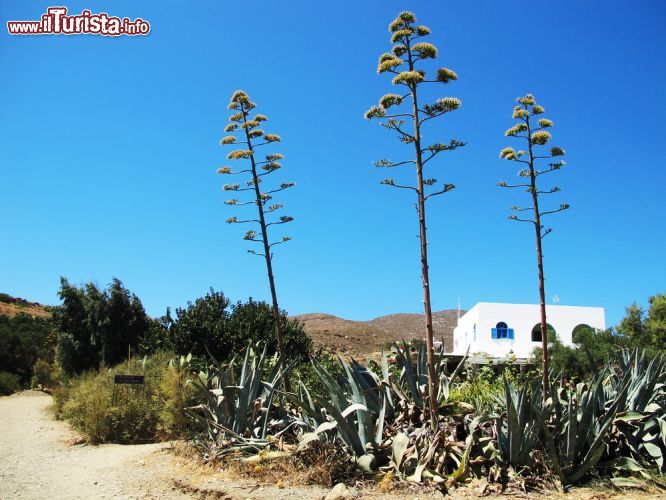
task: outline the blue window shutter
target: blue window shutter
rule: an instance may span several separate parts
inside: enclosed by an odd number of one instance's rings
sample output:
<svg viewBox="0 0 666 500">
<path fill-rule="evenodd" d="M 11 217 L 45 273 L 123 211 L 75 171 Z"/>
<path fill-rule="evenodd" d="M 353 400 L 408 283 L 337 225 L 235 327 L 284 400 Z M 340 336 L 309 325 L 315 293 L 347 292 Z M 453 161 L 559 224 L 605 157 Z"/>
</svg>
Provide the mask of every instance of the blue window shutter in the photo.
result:
<svg viewBox="0 0 666 500">
<path fill-rule="evenodd" d="M 492 328 L 491 330 L 493 339 L 497 339 L 498 337 L 498 335 L 497 328 Z"/>
<path fill-rule="evenodd" d="M 508 330 L 508 338 L 510 339 L 514 339 L 514 330 L 515 329 L 511 328 L 509 329 Z"/>
</svg>

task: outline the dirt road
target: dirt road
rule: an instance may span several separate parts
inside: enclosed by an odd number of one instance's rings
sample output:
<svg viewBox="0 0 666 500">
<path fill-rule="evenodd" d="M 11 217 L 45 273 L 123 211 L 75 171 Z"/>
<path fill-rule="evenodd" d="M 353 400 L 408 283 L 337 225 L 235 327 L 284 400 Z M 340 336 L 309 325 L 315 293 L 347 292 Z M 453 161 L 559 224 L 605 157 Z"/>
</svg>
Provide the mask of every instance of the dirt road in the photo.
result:
<svg viewBox="0 0 666 500">
<path fill-rule="evenodd" d="M 76 436 L 65 423 L 54 420 L 47 410 L 51 403 L 51 396 L 35 391 L 28 391 L 0 399 L 0 499 L 19 498 L 66 498 L 151 497 L 188 498 L 174 487 L 170 480 L 165 480 L 169 473 L 167 464 L 155 452 L 168 446 L 164 444 L 87 446 L 69 444 L 75 441 Z"/>
<path fill-rule="evenodd" d="M 34 499 L 123 498 L 225 498 L 300 499 L 321 498 L 328 490 L 314 486 L 280 489 L 273 485 L 259 484 L 255 481 L 226 477 L 222 471 L 204 470 L 189 460 L 180 458 L 169 452 L 170 444 L 119 445 L 113 444 L 95 446 L 74 444 L 78 437 L 66 423 L 54 420 L 49 410 L 51 397 L 38 391 L 27 391 L 7 397 L 0 397 L 0 500 L 19 498 Z"/>
</svg>

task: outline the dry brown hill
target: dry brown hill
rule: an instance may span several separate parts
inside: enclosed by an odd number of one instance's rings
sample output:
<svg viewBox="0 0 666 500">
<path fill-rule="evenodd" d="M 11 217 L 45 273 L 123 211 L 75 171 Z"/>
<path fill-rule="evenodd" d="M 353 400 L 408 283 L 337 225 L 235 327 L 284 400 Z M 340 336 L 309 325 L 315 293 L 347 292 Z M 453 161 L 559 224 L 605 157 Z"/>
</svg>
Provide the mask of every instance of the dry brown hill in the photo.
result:
<svg viewBox="0 0 666 500">
<path fill-rule="evenodd" d="M 424 337 L 424 318 L 422 314 L 411 314 L 405 313 L 395 314 L 379 317 L 369 321 L 353 321 L 322 313 L 311 313 L 292 317 L 303 323 L 305 331 L 312 337 L 316 347 L 324 347 L 333 351 L 351 354 L 368 354 L 380 351 L 385 345 L 404 339 L 408 341 L 412 339 Z M 446 310 L 433 313 L 433 327 L 435 338 L 439 340 L 443 339 L 447 352 L 452 349 L 453 330 L 457 322 L 458 310 Z"/>
<path fill-rule="evenodd" d="M 12 317 L 18 314 L 27 314 L 34 317 L 48 317 L 52 314 L 48 311 L 47 311 L 45 306 L 36 302 L 30 302 L 24 299 L 13 297 L 4 293 L 0 293 L 0 315 L 4 315 Z"/>
</svg>

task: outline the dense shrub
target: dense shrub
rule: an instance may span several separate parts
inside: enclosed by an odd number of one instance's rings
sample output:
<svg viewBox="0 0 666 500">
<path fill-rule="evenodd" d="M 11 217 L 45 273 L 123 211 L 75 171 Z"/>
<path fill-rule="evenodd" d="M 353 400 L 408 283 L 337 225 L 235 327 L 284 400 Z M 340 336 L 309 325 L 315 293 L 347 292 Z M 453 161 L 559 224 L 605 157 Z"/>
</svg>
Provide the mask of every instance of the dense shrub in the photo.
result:
<svg viewBox="0 0 666 500">
<path fill-rule="evenodd" d="M 177 353 L 183 355 L 190 353 L 196 356 L 206 358 L 209 352 L 217 359 L 224 360 L 242 351 L 248 343 L 268 343 L 268 354 L 274 354 L 278 348 L 274 330 L 274 318 L 272 308 L 266 303 L 250 299 L 246 302 L 231 303 L 222 293 L 211 290 L 205 296 L 188 303 L 187 308 L 176 308 L 175 319 L 168 310 L 167 315 L 162 318 L 164 333 L 170 340 L 170 346 Z M 287 314 L 283 311 L 280 318 L 285 346 L 285 351 L 290 359 L 304 361 L 308 358 L 312 345 L 311 339 L 305 333 L 302 326 L 298 321 L 288 319 Z"/>
<path fill-rule="evenodd" d="M 8 395 L 12 394 L 20 389 L 20 377 L 16 374 L 0 371 L 0 396 L 4 395 Z"/>
<path fill-rule="evenodd" d="M 503 371 L 503 375 L 498 375 L 495 369 L 486 365 L 480 366 L 469 365 L 461 375 L 459 382 L 453 385 L 450 389 L 450 393 L 448 402 L 452 404 L 458 403 L 462 403 L 473 406 L 477 411 L 490 408 L 504 391 L 503 379 L 514 381 L 519 379 L 518 375 L 510 368 L 506 366 Z"/>
<path fill-rule="evenodd" d="M 188 362 L 173 361 L 173 354 L 158 353 L 142 361 L 134 360 L 97 372 L 88 372 L 73 378 L 54 392 L 56 416 L 68 421 L 92 442 L 126 442 L 162 440 L 180 436 L 187 432 L 189 422 L 185 418 L 183 408 L 196 403 L 194 391 L 187 381 L 190 372 Z M 118 374 L 144 375 L 146 384 L 142 385 L 115 386 L 116 395 L 114 399 L 114 376 Z"/>
<path fill-rule="evenodd" d="M 58 383 L 58 370 L 55 365 L 45 360 L 40 359 L 34 364 L 32 371 L 33 375 L 31 379 L 31 388 L 54 388 Z"/>
<path fill-rule="evenodd" d="M 579 380 L 595 374 L 608 363 L 609 358 L 614 356 L 620 351 L 630 345 L 626 337 L 618 334 L 612 329 L 601 331 L 596 331 L 592 329 L 582 329 L 573 335 L 573 346 L 564 345 L 553 333 L 548 335 L 548 346 L 550 358 L 550 369 L 553 374 L 561 374 L 568 379 L 575 378 Z M 541 347 L 534 350 L 535 365 L 541 370 Z"/>
<path fill-rule="evenodd" d="M 38 358 L 53 359 L 53 347 L 51 339 L 52 325 L 50 320 L 22 314 L 12 317 L 0 316 L 0 371 L 8 372 L 18 376 L 21 384 L 27 385 L 30 381 L 32 374 L 32 368 Z"/>
</svg>

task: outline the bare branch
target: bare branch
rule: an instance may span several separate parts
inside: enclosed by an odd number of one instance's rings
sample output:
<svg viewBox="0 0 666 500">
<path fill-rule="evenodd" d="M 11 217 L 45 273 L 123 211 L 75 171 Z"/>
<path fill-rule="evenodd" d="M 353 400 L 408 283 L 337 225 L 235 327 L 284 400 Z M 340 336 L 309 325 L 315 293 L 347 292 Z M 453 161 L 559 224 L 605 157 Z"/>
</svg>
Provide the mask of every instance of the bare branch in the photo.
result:
<svg viewBox="0 0 666 500">
<path fill-rule="evenodd" d="M 251 170 L 247 169 L 245 170 L 235 171 L 237 172 L 232 171 L 232 167 L 222 167 L 217 170 L 218 175 L 219 174 L 230 175 L 236 175 L 246 173 L 251 173 Z"/>
<path fill-rule="evenodd" d="M 224 201 L 224 204 L 228 205 L 239 206 L 252 205 L 256 205 L 256 201 L 252 201 L 240 202 L 236 199 L 231 199 L 233 200 L 228 200 Z"/>
<path fill-rule="evenodd" d="M 512 205 L 511 210 L 519 212 L 532 210 L 535 208 L 533 207 L 528 207 L 524 208 L 517 206 L 513 206 Z"/>
<path fill-rule="evenodd" d="M 498 187 L 512 188 L 525 187 L 531 187 L 531 185 L 529 184 L 522 184 L 510 185 L 505 182 L 506 181 L 502 181 L 497 184 Z"/>
<path fill-rule="evenodd" d="M 234 223 L 238 224 L 247 223 L 260 223 L 260 221 L 255 219 L 239 220 L 234 216 L 225 221 L 229 224 L 234 224 Z"/>
<path fill-rule="evenodd" d="M 393 179 L 385 179 L 381 181 L 380 180 L 380 184 L 394 187 L 404 189 L 410 189 L 415 191 L 418 192 L 418 190 L 414 187 L 395 184 L 395 183 Z"/>
<path fill-rule="evenodd" d="M 538 215 L 543 216 L 548 215 L 560 212 L 566 210 L 570 208 L 570 204 L 561 204 L 559 208 L 557 209 L 544 212 L 542 212 Z"/>
<path fill-rule="evenodd" d="M 430 152 L 430 156 L 423 161 L 423 165 L 424 165 L 435 156 L 440 153 L 444 151 L 449 151 L 454 150 L 461 147 L 465 145 L 465 143 L 456 139 L 452 139 L 449 144 L 437 143 L 426 147 L 421 150 L 421 153 Z"/>
<path fill-rule="evenodd" d="M 444 186 L 442 190 L 435 192 L 432 193 L 426 196 L 425 195 L 424 201 L 426 201 L 430 198 L 436 196 L 441 195 L 454 189 L 455 189 L 455 185 L 451 184 L 444 184 Z"/>
<path fill-rule="evenodd" d="M 407 164 L 416 164 L 415 160 L 409 160 L 398 162 L 393 162 L 387 159 L 382 159 L 373 163 L 374 166 L 380 168 L 390 168 L 399 166 Z"/>
<path fill-rule="evenodd" d="M 295 186 L 295 183 L 291 182 L 287 183 L 282 183 L 278 188 L 273 190 L 267 191 L 264 193 L 262 193 L 262 195 L 266 195 L 282 191 L 291 187 Z"/>
<path fill-rule="evenodd" d="M 549 163 L 550 168 L 546 169 L 547 170 L 540 171 L 535 175 L 537 176 L 542 175 L 553 171 L 561 169 L 561 167 L 565 166 L 567 164 L 563 161 L 559 161 L 561 162 Z"/>
<path fill-rule="evenodd" d="M 274 242 L 268 245 L 270 249 L 271 247 L 290 241 L 292 238 L 288 236 L 283 236 L 281 241 Z"/>
<path fill-rule="evenodd" d="M 550 194 L 561 191 L 562 190 L 558 187 L 554 187 L 549 190 L 542 191 L 540 190 L 537 191 L 537 194 Z"/>
<path fill-rule="evenodd" d="M 279 220 L 280 221 L 271 222 L 266 224 L 266 228 L 267 227 L 274 225 L 278 225 L 283 224 L 290 222 L 294 220 L 293 217 L 289 216 L 281 216 Z"/>
<path fill-rule="evenodd" d="M 519 218 L 515 215 L 512 215 L 508 216 L 508 219 L 520 222 L 529 222 L 536 225 L 536 223 L 534 220 L 528 219 L 521 219 Z"/>
</svg>

